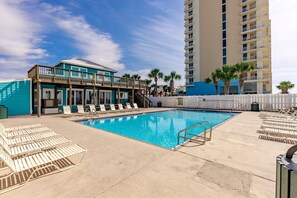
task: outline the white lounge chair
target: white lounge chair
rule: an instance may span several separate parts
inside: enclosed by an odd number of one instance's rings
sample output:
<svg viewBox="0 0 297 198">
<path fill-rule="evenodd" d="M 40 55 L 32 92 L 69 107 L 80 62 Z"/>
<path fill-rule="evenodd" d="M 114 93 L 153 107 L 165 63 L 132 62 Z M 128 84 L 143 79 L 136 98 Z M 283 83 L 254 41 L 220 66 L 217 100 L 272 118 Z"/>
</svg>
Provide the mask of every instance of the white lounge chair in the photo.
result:
<svg viewBox="0 0 297 198">
<path fill-rule="evenodd" d="M 284 126 L 276 125 L 266 124 L 262 124 L 261 127 L 261 129 L 268 129 L 266 128 L 271 129 L 277 129 L 284 130 L 293 131 L 297 132 L 297 127 L 293 126 Z"/>
<path fill-rule="evenodd" d="M 287 138 L 297 138 L 297 131 L 292 131 L 284 129 L 267 128 L 263 128 L 265 129 L 261 129 L 257 130 L 257 133 L 266 135 L 267 136 L 273 136 Z"/>
<path fill-rule="evenodd" d="M 137 103 L 133 103 L 133 106 L 135 110 L 140 110 L 138 107 Z"/>
<path fill-rule="evenodd" d="M 1 128 L 0 129 L 0 133 L 8 138 L 13 138 L 17 137 L 24 136 L 36 133 L 41 133 L 46 132 L 51 130 L 47 127 L 40 127 L 38 128 L 25 129 L 19 130 L 15 130 L 8 132 L 7 132 Z"/>
<path fill-rule="evenodd" d="M 70 145 L 70 140 L 66 138 L 61 136 L 62 137 L 58 137 L 44 140 L 38 142 L 38 141 L 27 144 L 11 147 L 1 138 L 0 139 L 0 143 L 1 147 L 5 149 L 8 154 L 12 157 L 16 157 L 22 155 L 29 154 L 33 152 L 39 152 L 45 149 L 48 149 L 60 146 L 66 144 Z"/>
<path fill-rule="evenodd" d="M 72 116 L 71 107 L 68 105 L 64 105 L 63 108 L 63 114 L 66 116 Z"/>
<path fill-rule="evenodd" d="M 25 184 L 34 176 L 38 177 L 40 174 L 36 174 L 37 172 L 42 174 L 43 175 L 53 168 L 56 170 L 62 171 L 68 169 L 77 165 L 81 162 L 87 151 L 83 148 L 76 144 L 65 147 L 49 150 L 30 155 L 20 158 L 13 159 L 2 149 L 0 149 L 0 158 L 7 166 L 10 169 L 11 173 L 7 175 L 0 177 L 1 180 L 12 180 L 13 184 L 15 184 L 8 188 L 2 190 L 1 193 L 11 190 Z M 77 155 L 82 155 L 80 161 L 76 164 L 70 161 L 69 158 Z M 59 167 L 58 162 L 62 160 L 69 163 L 66 166 Z"/>
<path fill-rule="evenodd" d="M 131 103 L 126 103 L 126 108 L 128 109 L 132 109 L 131 105 L 129 104 Z"/>
<path fill-rule="evenodd" d="M 118 104 L 119 111 L 123 112 L 128 111 L 132 110 L 130 109 L 124 109 L 123 104 Z"/>
<path fill-rule="evenodd" d="M 84 105 L 77 105 L 77 107 L 78 113 L 77 111 L 78 115 L 89 117 L 87 116 L 92 117 L 93 117 L 92 113 L 88 111 L 85 111 L 84 107 L 82 106 Z"/>
<path fill-rule="evenodd" d="M 114 104 L 110 104 L 110 110 L 113 111 L 117 111 Z"/>
<path fill-rule="evenodd" d="M 106 110 L 105 105 L 103 104 L 101 104 L 99 105 L 100 109 L 100 113 L 104 113 L 102 114 L 108 113 Z"/>
<path fill-rule="evenodd" d="M 20 126 L 8 127 L 4 128 L 4 127 L 0 122 L 0 129 L 2 126 L 4 130 L 5 129 L 6 132 L 14 131 L 16 130 L 31 129 L 36 128 L 43 127 L 43 125 L 39 123 L 37 124 L 26 125 Z"/>
<path fill-rule="evenodd" d="M 297 139 L 293 138 L 288 138 L 278 137 L 274 137 L 265 135 L 261 135 L 260 134 L 259 139 L 265 140 L 278 142 L 282 143 L 293 144 L 297 144 Z"/>
<path fill-rule="evenodd" d="M 267 120 L 263 121 L 263 125 L 274 126 L 290 127 L 295 127 L 297 130 L 297 121 L 287 121 L 283 122 L 271 121 L 265 121 Z"/>
<path fill-rule="evenodd" d="M 51 130 L 46 132 L 40 133 L 30 134 L 28 135 L 15 138 L 7 138 L 3 132 L 1 130 L 0 133 L 0 138 L 1 138 L 10 146 L 14 146 L 18 145 L 27 144 L 35 141 L 39 141 L 50 138 L 58 136 L 58 134 Z"/>
<path fill-rule="evenodd" d="M 120 110 L 124 110 L 123 105 L 122 104 L 118 104 L 119 111 Z"/>
</svg>

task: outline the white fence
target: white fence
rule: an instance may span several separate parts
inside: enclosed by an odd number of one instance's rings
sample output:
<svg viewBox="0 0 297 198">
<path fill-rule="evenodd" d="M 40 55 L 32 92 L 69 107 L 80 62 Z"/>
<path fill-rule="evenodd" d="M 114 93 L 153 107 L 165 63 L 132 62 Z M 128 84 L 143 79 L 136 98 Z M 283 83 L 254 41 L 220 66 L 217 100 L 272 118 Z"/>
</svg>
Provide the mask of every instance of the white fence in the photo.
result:
<svg viewBox="0 0 297 198">
<path fill-rule="evenodd" d="M 229 95 L 215 96 L 217 95 L 209 96 L 191 96 L 169 97 L 152 97 L 148 98 L 152 101 L 152 106 L 156 107 L 158 106 L 158 102 L 162 102 L 162 107 L 189 108 L 207 109 L 230 110 L 251 110 L 251 103 L 255 102 L 259 103 L 260 110 L 265 111 L 276 111 L 284 107 L 293 106 L 297 106 L 297 94 L 265 94 L 261 95 Z"/>
</svg>

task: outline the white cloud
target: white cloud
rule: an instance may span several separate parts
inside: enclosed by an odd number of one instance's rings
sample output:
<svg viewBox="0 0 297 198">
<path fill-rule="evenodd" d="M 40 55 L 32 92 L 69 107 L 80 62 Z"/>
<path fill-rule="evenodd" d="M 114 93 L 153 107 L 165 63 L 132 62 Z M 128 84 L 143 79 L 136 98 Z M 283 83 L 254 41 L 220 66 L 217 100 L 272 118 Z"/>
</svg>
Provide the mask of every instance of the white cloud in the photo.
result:
<svg viewBox="0 0 297 198">
<path fill-rule="evenodd" d="M 43 27 L 27 15 L 27 13 L 20 9 L 21 3 L 20 1 L 15 1 L 1 0 L 0 3 L 0 54 L 0 68 L 11 68 L 28 67 L 33 60 L 39 59 L 47 56 L 47 51 L 37 46 L 42 42 L 42 37 L 39 35 L 42 28 Z"/>
<path fill-rule="evenodd" d="M 111 67 L 117 70 L 123 70 L 125 65 L 120 62 L 122 55 L 119 45 L 114 42 L 109 34 L 101 32 L 93 27 L 87 22 L 83 16 L 73 16 L 70 12 L 66 11 L 64 7 L 58 6 L 52 6 L 48 4 L 42 4 L 42 6 L 49 14 L 49 16 L 53 21 L 56 26 L 65 32 L 75 41 L 74 46 L 83 53 L 84 58 L 98 63 L 104 65 Z"/>
<path fill-rule="evenodd" d="M 270 15 L 272 22 L 272 46 L 273 86 L 273 92 L 278 94 L 279 90 L 278 91 L 275 86 L 280 82 L 289 80 L 296 85 L 296 87 L 290 91 L 297 94 L 297 65 L 296 59 L 297 49 L 297 38 L 296 34 L 297 30 L 297 26 L 295 20 L 297 17 L 297 13 L 295 9 L 297 8 L 297 1 L 293 0 L 270 0 Z"/>
<path fill-rule="evenodd" d="M 131 51 L 134 56 L 140 59 L 147 64 L 145 69 L 150 70 L 154 68 L 158 68 L 167 75 L 173 70 L 175 70 L 184 77 L 184 31 L 183 27 L 184 23 L 183 18 L 183 12 L 176 12 L 173 7 L 167 5 L 172 1 L 160 1 L 152 0 L 147 2 L 148 4 L 163 12 L 158 15 L 154 16 L 150 18 L 143 18 L 143 24 L 134 30 L 134 40 L 131 46 Z M 184 79 L 176 83 L 176 85 L 184 84 Z M 183 4 L 179 2 L 181 7 Z M 179 6 L 179 5 L 175 3 L 175 6 Z"/>
<path fill-rule="evenodd" d="M 0 60 L 1 78 L 8 78 L 19 77 L 20 69 L 26 77 L 26 70 L 30 68 L 33 64 L 43 62 L 45 57 L 49 56 L 47 51 L 41 47 L 46 41 L 45 35 L 50 31 L 54 31 L 61 30 L 66 33 L 65 35 L 72 39 L 74 47 L 81 52 L 73 56 L 87 59 L 113 68 L 119 70 L 123 69 L 124 65 L 120 61 L 122 54 L 118 45 L 114 42 L 109 34 L 100 31 L 90 25 L 83 16 L 77 16 L 67 11 L 64 7 L 41 3 L 37 0 L 0 0 Z M 7 76 L 2 74 L 7 73 L 10 68 L 11 75 Z"/>
</svg>

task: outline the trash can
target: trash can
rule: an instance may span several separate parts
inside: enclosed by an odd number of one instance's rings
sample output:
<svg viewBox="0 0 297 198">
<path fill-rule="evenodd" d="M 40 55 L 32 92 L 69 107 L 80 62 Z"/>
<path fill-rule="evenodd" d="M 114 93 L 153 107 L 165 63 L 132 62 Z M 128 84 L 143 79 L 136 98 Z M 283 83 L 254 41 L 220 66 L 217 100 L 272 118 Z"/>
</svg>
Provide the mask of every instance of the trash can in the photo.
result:
<svg viewBox="0 0 297 198">
<path fill-rule="evenodd" d="M 258 113 L 259 109 L 259 103 L 255 102 L 254 101 L 251 105 L 251 111 L 257 111 Z"/>
<path fill-rule="evenodd" d="M 6 119 L 8 116 L 8 111 L 7 107 L 3 106 L 5 105 L 0 105 L 0 119 Z"/>
<path fill-rule="evenodd" d="M 157 107 L 162 107 L 162 102 L 160 100 L 157 104 Z"/>
<path fill-rule="evenodd" d="M 276 159 L 276 194 L 275 198 L 280 198 L 297 197 L 297 156 L 293 154 L 297 151 L 297 145 L 295 145 L 288 150 L 286 154 L 279 155 Z"/>
</svg>

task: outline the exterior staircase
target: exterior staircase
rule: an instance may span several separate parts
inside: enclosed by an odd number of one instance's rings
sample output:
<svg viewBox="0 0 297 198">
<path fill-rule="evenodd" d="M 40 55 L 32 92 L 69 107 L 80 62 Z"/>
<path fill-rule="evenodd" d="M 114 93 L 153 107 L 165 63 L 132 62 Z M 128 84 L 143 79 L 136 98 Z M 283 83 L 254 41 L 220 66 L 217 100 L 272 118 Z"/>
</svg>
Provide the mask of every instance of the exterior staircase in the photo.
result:
<svg viewBox="0 0 297 198">
<path fill-rule="evenodd" d="M 138 91 L 138 92 L 135 93 L 135 101 L 139 107 L 146 108 L 150 107 L 152 103 L 152 101 L 148 99 L 148 97 L 143 94 L 142 93 Z"/>
</svg>

